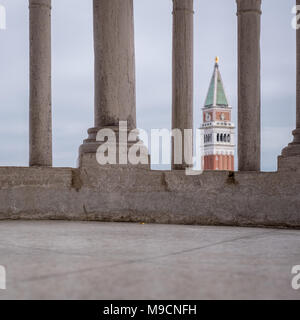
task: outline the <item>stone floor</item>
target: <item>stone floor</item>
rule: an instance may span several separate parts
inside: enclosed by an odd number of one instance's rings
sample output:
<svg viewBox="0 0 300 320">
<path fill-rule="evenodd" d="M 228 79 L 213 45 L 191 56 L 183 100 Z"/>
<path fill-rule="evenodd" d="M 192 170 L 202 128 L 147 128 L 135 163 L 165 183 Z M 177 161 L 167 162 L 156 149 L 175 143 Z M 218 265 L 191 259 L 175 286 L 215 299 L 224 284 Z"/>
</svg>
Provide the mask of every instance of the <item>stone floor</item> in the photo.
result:
<svg viewBox="0 0 300 320">
<path fill-rule="evenodd" d="M 300 231 L 249 228 L 214 227 L 104 223 L 64 222 L 47 222 L 1 221 L 0 226 L 0 265 L 5 266 L 7 275 L 7 290 L 0 290 L 0 299 L 168 299 L 268 299 L 286 298 L 300 299 L 300 291 L 293 290 L 291 286 L 292 275 L 291 270 L 293 265 L 300 265 Z"/>
</svg>

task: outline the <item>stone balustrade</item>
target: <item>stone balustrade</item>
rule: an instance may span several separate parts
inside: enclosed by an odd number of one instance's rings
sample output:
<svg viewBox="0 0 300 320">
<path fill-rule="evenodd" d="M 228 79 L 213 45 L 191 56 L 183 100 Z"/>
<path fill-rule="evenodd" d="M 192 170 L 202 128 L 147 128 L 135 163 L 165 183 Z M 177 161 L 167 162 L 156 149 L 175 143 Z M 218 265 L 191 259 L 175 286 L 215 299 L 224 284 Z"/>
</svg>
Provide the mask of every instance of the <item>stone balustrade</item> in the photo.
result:
<svg viewBox="0 0 300 320">
<path fill-rule="evenodd" d="M 80 147 L 79 165 L 84 165 L 84 157 L 93 158 L 100 143 L 96 139 L 98 130 L 104 128 L 113 128 L 117 135 L 119 121 L 127 121 L 128 131 L 136 128 L 136 96 L 135 73 L 134 32 L 133 0 L 93 0 L 94 20 L 95 76 L 95 120 L 94 127 L 88 130 L 89 136 Z M 238 149 L 239 171 L 260 171 L 261 161 L 261 94 L 260 71 L 261 67 L 260 56 L 261 0 L 237 0 L 238 30 Z M 51 86 L 51 0 L 29 0 L 30 20 L 30 166 L 52 166 Z M 193 17 L 194 13 L 193 0 L 173 0 L 173 75 L 172 128 L 180 130 L 183 134 L 185 129 L 193 129 Z M 278 165 L 280 170 L 298 169 L 300 164 L 300 50 L 299 31 L 297 31 L 297 123 L 293 142 L 284 150 L 279 158 Z M 181 154 L 182 165 L 174 164 L 174 142 L 172 152 L 172 169 L 184 169 L 189 166 L 193 155 L 193 144 L 183 145 L 182 150 L 187 153 L 188 162 Z M 300 0 L 296 0 L 299 6 Z"/>
</svg>

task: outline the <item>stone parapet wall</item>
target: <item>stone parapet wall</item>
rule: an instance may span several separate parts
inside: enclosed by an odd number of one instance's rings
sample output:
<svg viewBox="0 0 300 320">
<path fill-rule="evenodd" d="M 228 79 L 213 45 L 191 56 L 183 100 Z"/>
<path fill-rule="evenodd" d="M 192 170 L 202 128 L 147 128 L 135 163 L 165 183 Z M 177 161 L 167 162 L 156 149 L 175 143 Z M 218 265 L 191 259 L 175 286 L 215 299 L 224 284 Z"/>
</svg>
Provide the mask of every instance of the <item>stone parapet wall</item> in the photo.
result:
<svg viewBox="0 0 300 320">
<path fill-rule="evenodd" d="M 65 168 L 23 168 L 1 167 L 0 172 L 0 219 L 53 219 L 95 221 L 115 221 L 157 223 L 220 225 L 245 226 L 300 227 L 300 172 L 285 171 L 276 173 L 264 173 L 242 172 L 234 173 L 209 171 L 197 176 L 186 176 L 184 171 L 152 171 L 141 168 L 111 167 L 100 167 L 92 170 Z"/>
</svg>

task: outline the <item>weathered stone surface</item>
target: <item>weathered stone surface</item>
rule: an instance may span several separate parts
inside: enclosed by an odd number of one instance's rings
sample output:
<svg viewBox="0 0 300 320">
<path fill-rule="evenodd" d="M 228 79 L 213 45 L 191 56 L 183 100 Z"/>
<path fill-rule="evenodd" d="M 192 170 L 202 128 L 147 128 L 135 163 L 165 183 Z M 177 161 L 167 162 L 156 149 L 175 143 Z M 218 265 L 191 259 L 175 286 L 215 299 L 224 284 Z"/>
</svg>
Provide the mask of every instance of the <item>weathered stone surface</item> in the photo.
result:
<svg viewBox="0 0 300 320">
<path fill-rule="evenodd" d="M 173 0 L 173 69 L 172 74 L 173 78 L 172 99 L 172 129 L 180 129 L 183 137 L 185 129 L 193 129 L 193 74 L 194 29 L 194 21 L 193 0 Z M 172 168 L 180 170 L 190 166 L 193 153 L 193 143 L 183 143 L 183 150 L 186 149 L 186 159 L 184 159 L 184 152 L 182 152 L 182 164 L 174 164 L 174 154 L 175 150 L 173 142 L 172 147 Z M 184 161 L 189 158 L 191 160 Z"/>
<path fill-rule="evenodd" d="M 127 121 L 130 129 L 136 128 L 136 109 L 135 66 L 134 33 L 133 0 L 114 0 L 110 1 L 104 0 L 94 0 L 94 35 L 95 57 L 95 127 L 102 127 L 114 125 L 118 126 L 120 121 Z"/>
<path fill-rule="evenodd" d="M 278 170 L 281 171 L 300 171 L 300 155 L 294 155 L 288 154 L 290 155 L 282 155 L 278 157 Z M 286 148 L 287 149 L 291 148 L 290 147 L 290 146 Z"/>
<path fill-rule="evenodd" d="M 48 168 L 34 167 L 30 168 L 24 167 L 0 167 L 0 189 L 11 188 L 9 187 L 32 186 L 37 187 L 35 186 L 58 187 L 68 187 L 72 183 L 73 173 L 73 169 L 69 168 Z"/>
<path fill-rule="evenodd" d="M 291 270 L 294 265 L 299 264 L 299 252 L 300 230 L 281 230 L 246 228 L 126 224 L 67 222 L 48 222 L 1 221 L 0 226 L 0 263 L 7 268 L 7 290 L 0 290 L 0 299 L 299 299 L 299 291 L 293 290 L 291 286 L 292 275 Z"/>
<path fill-rule="evenodd" d="M 260 39 L 261 17 L 261 0 L 237 0 L 238 30 L 238 148 L 239 170 L 244 171 L 260 171 L 261 151 L 261 87 L 260 70 L 261 66 L 260 57 Z"/>
<path fill-rule="evenodd" d="M 52 166 L 52 123 L 51 100 L 51 0 L 29 0 L 30 18 L 30 158 L 29 162 L 30 166 Z"/>
<path fill-rule="evenodd" d="M 0 219 L 50 219 L 140 222 L 245 226 L 259 226 L 300 227 L 300 172 L 284 171 L 276 173 L 241 172 L 237 173 L 217 172 L 206 172 L 198 176 L 186 176 L 184 171 L 170 171 L 164 172 L 117 166 L 106 166 L 91 170 L 84 169 L 36 168 L 0 168 Z"/>
</svg>

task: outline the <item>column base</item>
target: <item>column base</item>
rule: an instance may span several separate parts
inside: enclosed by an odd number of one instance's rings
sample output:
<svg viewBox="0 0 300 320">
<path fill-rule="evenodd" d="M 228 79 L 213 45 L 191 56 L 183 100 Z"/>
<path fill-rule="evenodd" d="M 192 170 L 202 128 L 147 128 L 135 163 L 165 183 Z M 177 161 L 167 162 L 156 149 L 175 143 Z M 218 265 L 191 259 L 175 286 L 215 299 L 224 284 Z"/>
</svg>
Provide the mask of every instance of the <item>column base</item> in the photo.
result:
<svg viewBox="0 0 300 320">
<path fill-rule="evenodd" d="M 109 126 L 101 128 L 99 127 L 90 128 L 88 131 L 88 137 L 79 148 L 79 157 L 76 165 L 80 168 L 84 167 L 85 168 L 98 169 L 104 166 L 117 166 L 137 168 L 150 169 L 150 156 L 147 148 L 139 138 L 138 135 L 139 133 L 137 129 L 133 130 L 122 129 L 121 127 L 115 126 Z M 108 147 L 115 147 L 116 152 L 113 163 L 102 164 L 99 160 L 99 149 L 104 143 Z M 116 144 L 107 140 L 108 136 L 104 141 L 97 141 L 97 135 L 99 131 L 104 129 L 105 130 L 109 129 L 113 133 L 114 133 Z M 136 155 L 135 161 L 137 162 L 131 163 L 131 154 Z M 122 133 L 125 138 L 124 142 L 120 141 L 120 136 Z M 107 156 L 107 151 L 101 154 Z M 128 141 L 128 136 L 130 133 L 130 141 Z"/>
<path fill-rule="evenodd" d="M 287 170 L 297 171 L 300 170 L 300 129 L 297 129 L 293 131 L 294 139 L 294 141 L 287 146 L 287 147 L 282 150 L 282 154 L 278 158 L 278 171 Z"/>
</svg>

